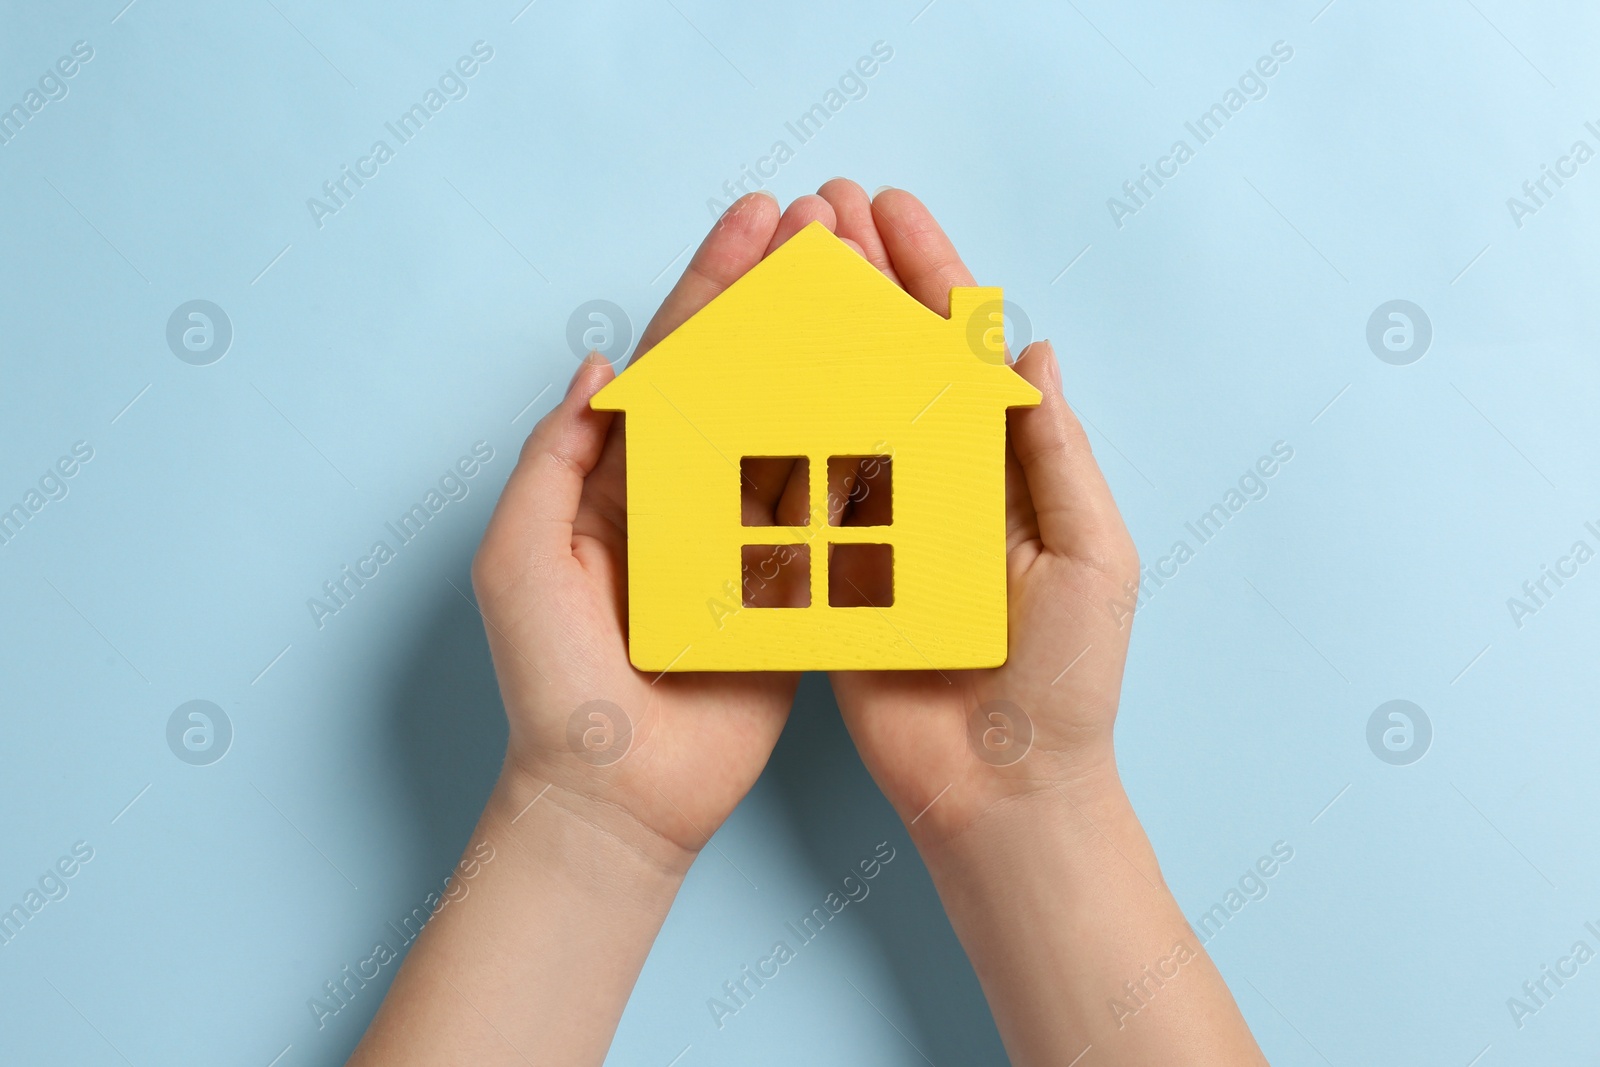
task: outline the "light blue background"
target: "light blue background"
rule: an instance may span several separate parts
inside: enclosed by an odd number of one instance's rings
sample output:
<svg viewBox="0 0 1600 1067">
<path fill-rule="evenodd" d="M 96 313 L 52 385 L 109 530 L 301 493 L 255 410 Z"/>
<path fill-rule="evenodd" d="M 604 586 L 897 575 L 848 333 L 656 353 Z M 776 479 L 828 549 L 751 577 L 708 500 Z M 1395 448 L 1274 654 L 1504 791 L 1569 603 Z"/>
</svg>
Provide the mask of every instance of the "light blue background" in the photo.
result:
<svg viewBox="0 0 1600 1067">
<path fill-rule="evenodd" d="M 1120 764 L 1180 905 L 1195 919 L 1278 840 L 1295 856 L 1208 944 L 1273 1064 L 1568 1064 L 1591 1061 L 1600 1030 L 1600 963 L 1590 964 L 1519 1030 L 1505 1003 L 1600 919 L 1595 708 L 1600 562 L 1591 562 L 1519 629 L 1505 602 L 1600 520 L 1596 287 L 1598 160 L 1518 228 L 1505 203 L 1600 118 L 1600 20 L 1589 5 L 1468 0 L 1205 4 L 826 2 L 775 10 L 702 0 L 414 5 L 100 0 L 48 6 L 9 1 L 0 11 L 0 106 L 10 106 L 79 39 L 95 56 L 0 154 L 0 506 L 10 507 L 78 440 L 95 456 L 0 554 L 0 906 L 10 906 L 77 840 L 96 856 L 0 955 L 0 1062 L 334 1065 L 351 1049 L 382 995 L 372 986 L 319 1032 L 306 1000 L 443 880 L 492 781 L 505 734 L 478 617 L 464 596 L 470 555 L 521 440 L 573 371 L 565 321 L 584 300 L 616 300 L 641 328 L 710 222 L 708 204 L 880 39 L 895 55 L 771 183 L 785 201 L 837 174 L 914 189 L 943 221 L 982 283 L 1001 285 L 1061 354 L 1067 386 L 1148 563 L 1279 440 L 1295 458 L 1140 611 L 1119 724 Z M 623 1017 L 610 1062 L 647 1065 L 1003 1063 L 988 1010 L 913 849 L 849 749 L 824 681 L 810 677 L 769 771 L 693 870 Z M 705 1003 L 884 839 L 900 850 L 871 892 L 719 1032 Z M 496 459 L 380 576 L 319 631 L 304 604 L 480 439 Z M 304 204 L 481 38 L 495 57 L 344 209 L 317 228 Z M 1294 59 L 1136 215 L 1117 228 L 1105 204 L 1280 39 Z M 196 697 L 220 703 L 236 730 L 224 760 L 198 768 L 174 759 L 163 734 L 173 708 Z M 167 316 L 195 297 L 223 306 L 236 334 L 220 363 L 190 367 L 166 348 Z M 1391 767 L 1367 749 L 1367 716 L 1395 697 L 1424 707 L 1435 735 L 1421 762 Z M 1366 347 L 1367 316 L 1395 297 L 1425 308 L 1435 339 L 1419 363 L 1389 366 Z"/>
</svg>

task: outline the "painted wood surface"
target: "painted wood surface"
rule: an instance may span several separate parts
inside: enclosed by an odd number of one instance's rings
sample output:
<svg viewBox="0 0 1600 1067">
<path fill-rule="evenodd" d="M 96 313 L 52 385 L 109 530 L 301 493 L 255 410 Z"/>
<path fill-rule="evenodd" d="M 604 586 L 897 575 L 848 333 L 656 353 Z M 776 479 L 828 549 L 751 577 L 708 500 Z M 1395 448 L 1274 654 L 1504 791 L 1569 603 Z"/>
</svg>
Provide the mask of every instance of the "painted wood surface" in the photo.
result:
<svg viewBox="0 0 1600 1067">
<path fill-rule="evenodd" d="M 630 659 L 642 671 L 695 671 L 976 668 L 998 666 L 1006 659 L 1005 409 L 1038 404 L 1040 393 L 1006 365 L 999 288 L 953 288 L 948 319 L 928 310 L 817 223 L 811 223 L 594 396 L 594 409 L 626 412 Z M 741 526 L 741 460 L 746 457 L 806 457 L 810 511 L 805 526 Z M 828 459 L 841 456 L 888 457 L 892 518 L 887 526 L 834 526 L 828 524 Z M 741 551 L 746 545 L 809 545 L 811 603 L 804 607 L 747 607 Z M 893 545 L 893 594 L 890 606 L 830 607 L 828 599 L 829 546 L 851 542 Z"/>
</svg>

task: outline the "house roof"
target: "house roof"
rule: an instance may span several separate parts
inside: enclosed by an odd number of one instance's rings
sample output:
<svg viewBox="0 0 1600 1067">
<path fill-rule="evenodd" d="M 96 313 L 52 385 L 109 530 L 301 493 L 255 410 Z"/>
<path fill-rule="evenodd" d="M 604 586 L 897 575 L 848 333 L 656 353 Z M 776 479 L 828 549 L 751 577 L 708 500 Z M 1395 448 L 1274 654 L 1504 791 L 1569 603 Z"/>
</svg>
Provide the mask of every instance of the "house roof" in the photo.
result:
<svg viewBox="0 0 1600 1067">
<path fill-rule="evenodd" d="M 837 376 L 855 369 L 880 381 L 887 372 L 899 378 L 922 378 L 965 389 L 973 387 L 1000 406 L 1030 406 L 1039 402 L 1039 392 L 1003 362 L 994 342 L 993 322 L 1002 294 L 998 288 L 954 288 L 951 292 L 951 317 L 940 316 L 916 300 L 818 222 L 811 223 L 769 255 L 596 394 L 590 405 L 599 411 L 662 404 L 661 394 L 648 385 L 688 377 L 713 383 L 750 375 L 752 367 L 778 375 L 816 369 Z"/>
</svg>

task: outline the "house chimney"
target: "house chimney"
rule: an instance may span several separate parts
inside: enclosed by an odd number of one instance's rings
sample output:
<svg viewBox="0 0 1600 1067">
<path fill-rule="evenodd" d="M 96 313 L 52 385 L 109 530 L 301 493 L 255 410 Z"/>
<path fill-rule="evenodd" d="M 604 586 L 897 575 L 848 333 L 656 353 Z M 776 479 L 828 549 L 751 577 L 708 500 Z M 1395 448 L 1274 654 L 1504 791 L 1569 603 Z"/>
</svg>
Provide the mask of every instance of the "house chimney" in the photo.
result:
<svg viewBox="0 0 1600 1067">
<path fill-rule="evenodd" d="M 1003 305 L 1003 290 L 998 287 L 953 287 L 950 292 L 950 321 L 964 331 L 967 342 L 974 355 L 985 362 L 1004 365 L 1005 361 L 1005 347 Z"/>
</svg>

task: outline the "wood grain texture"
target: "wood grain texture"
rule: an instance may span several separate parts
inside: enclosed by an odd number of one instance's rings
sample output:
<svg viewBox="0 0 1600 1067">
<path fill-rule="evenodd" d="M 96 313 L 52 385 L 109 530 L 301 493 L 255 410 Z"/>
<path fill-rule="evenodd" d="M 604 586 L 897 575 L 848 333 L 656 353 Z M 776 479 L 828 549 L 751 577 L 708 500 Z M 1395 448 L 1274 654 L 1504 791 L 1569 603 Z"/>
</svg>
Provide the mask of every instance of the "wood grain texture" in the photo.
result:
<svg viewBox="0 0 1600 1067">
<path fill-rule="evenodd" d="M 1005 364 L 998 288 L 953 288 L 948 320 L 924 307 L 815 222 L 768 257 L 593 397 L 592 408 L 626 412 L 630 660 L 644 671 L 963 669 L 999 666 L 1007 658 L 1004 484 L 1005 408 L 1039 404 L 1041 394 Z M 740 459 L 749 456 L 804 456 L 810 460 L 810 523 L 802 527 L 745 527 L 740 523 Z M 828 526 L 826 507 L 829 456 L 892 456 L 893 524 L 879 527 Z M 744 607 L 740 589 L 743 544 L 810 544 L 812 603 L 804 608 Z M 886 607 L 828 607 L 827 544 L 847 541 L 893 544 L 893 604 Z"/>
</svg>

